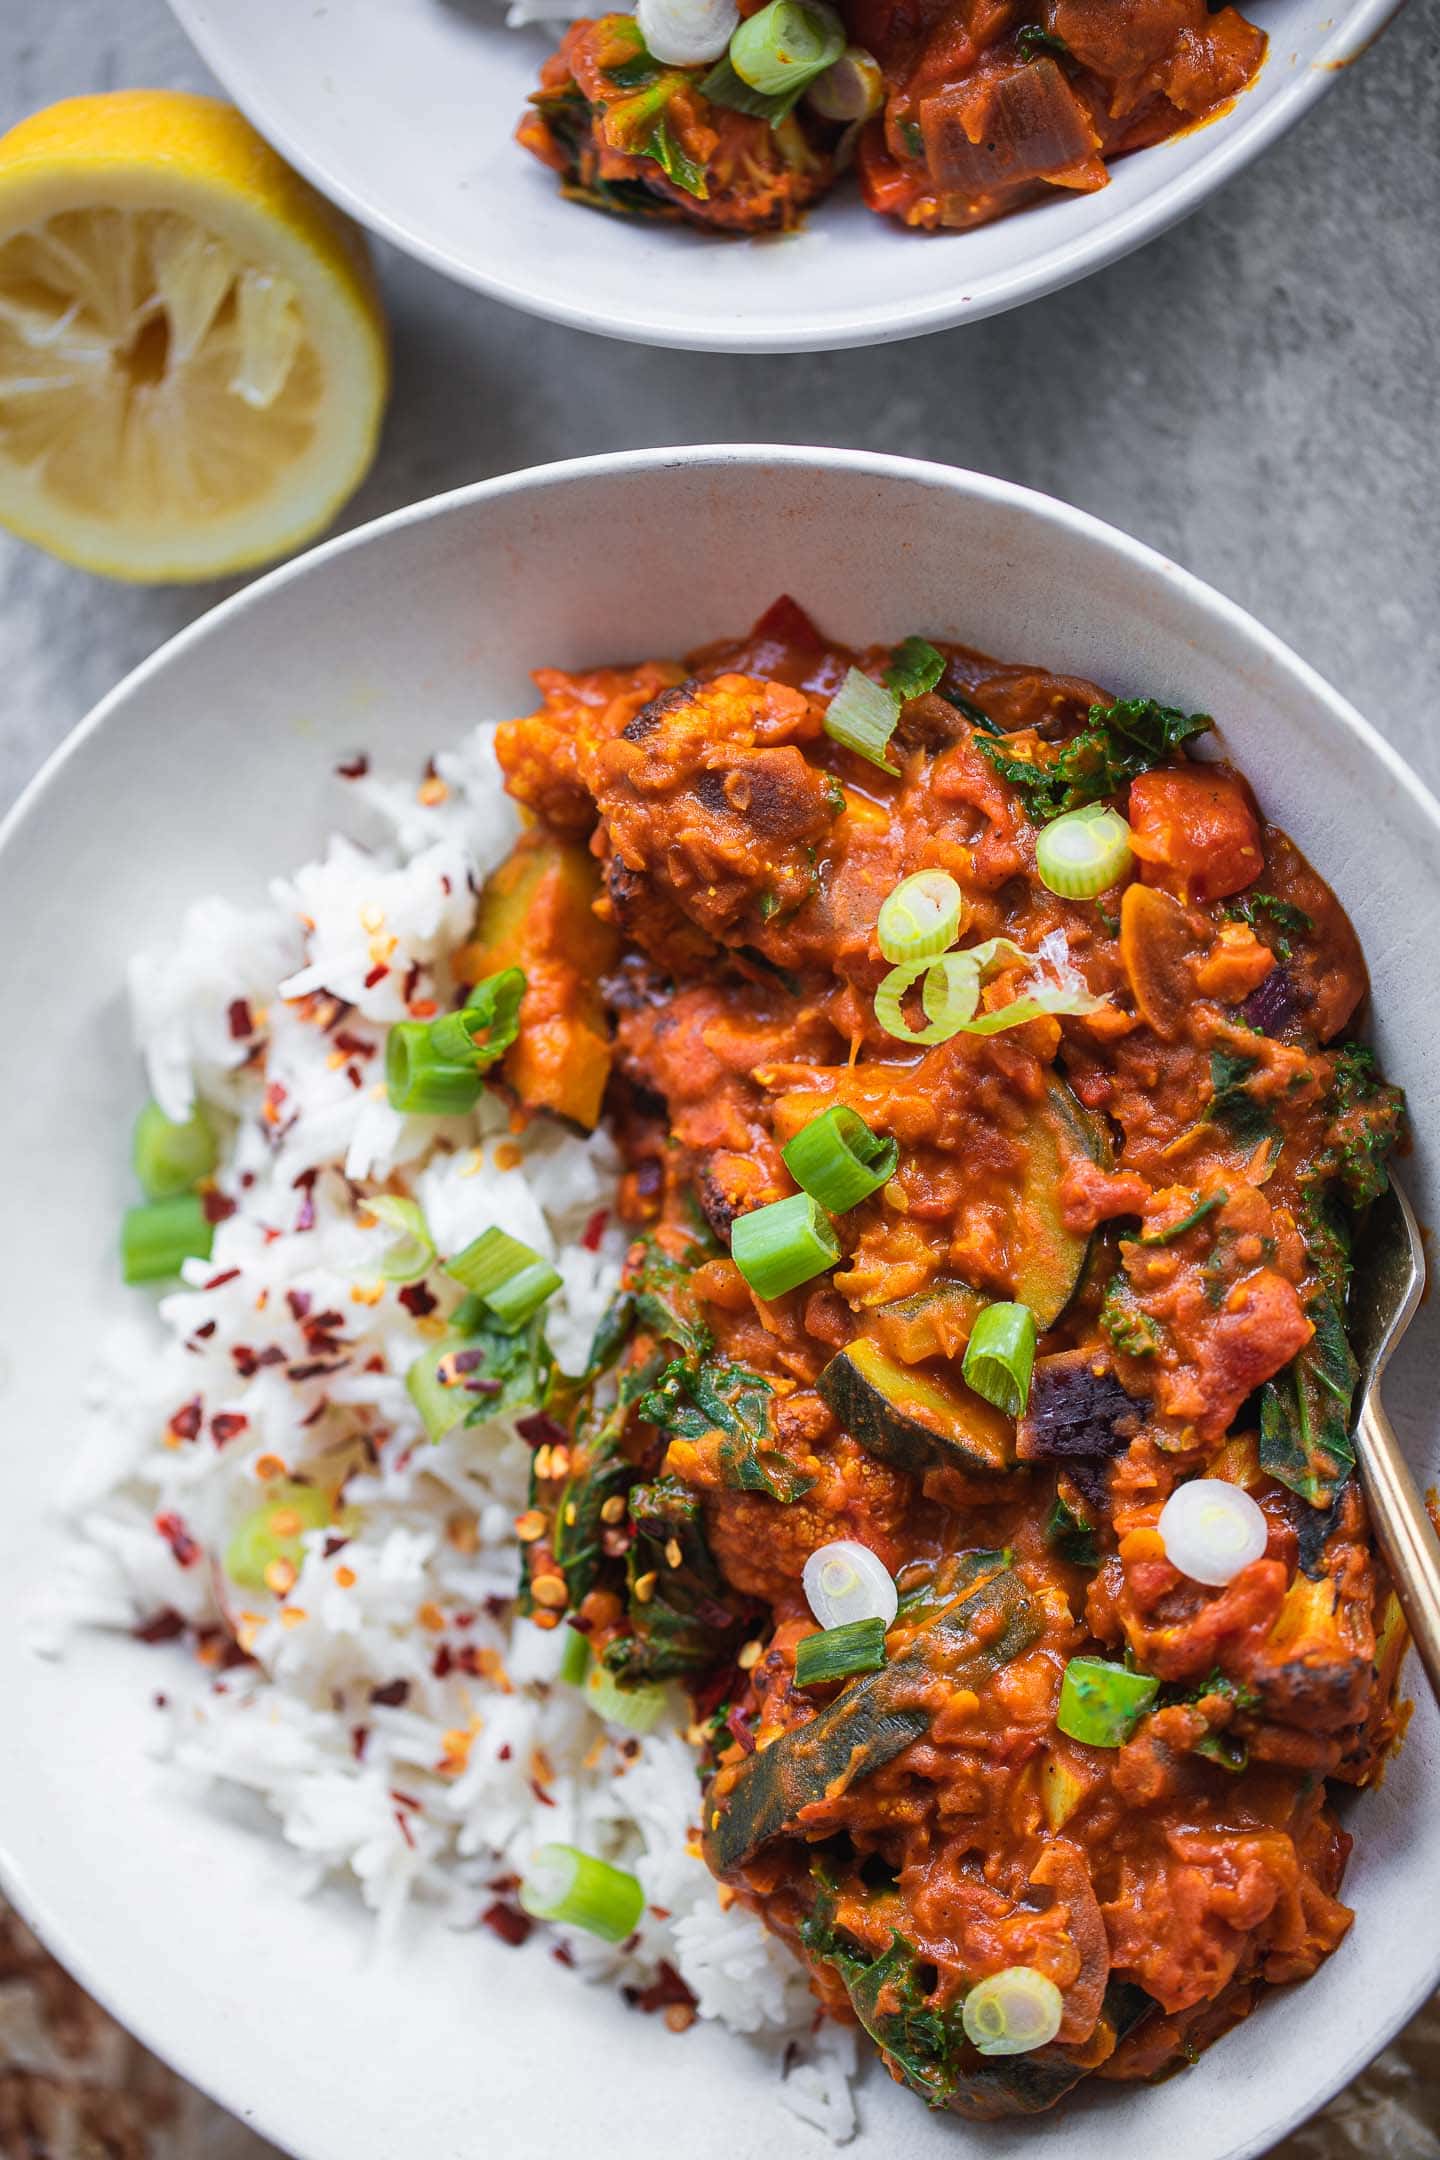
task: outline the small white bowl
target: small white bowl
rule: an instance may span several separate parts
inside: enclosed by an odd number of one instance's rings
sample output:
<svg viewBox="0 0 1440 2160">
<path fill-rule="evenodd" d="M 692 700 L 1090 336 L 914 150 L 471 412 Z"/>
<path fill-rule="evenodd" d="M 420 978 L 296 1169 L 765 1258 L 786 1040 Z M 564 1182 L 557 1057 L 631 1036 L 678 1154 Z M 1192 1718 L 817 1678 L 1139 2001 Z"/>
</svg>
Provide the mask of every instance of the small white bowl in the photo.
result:
<svg viewBox="0 0 1440 2160">
<path fill-rule="evenodd" d="M 528 710 L 530 668 L 675 653 L 746 625 L 783 589 L 855 643 L 939 634 L 1214 713 L 1265 806 L 1335 885 L 1364 938 L 1375 980 L 1377 1038 L 1390 1073 L 1409 1087 L 1419 1148 L 1404 1172 L 1422 1216 L 1436 1217 L 1440 1007 L 1433 958 L 1440 931 L 1440 809 L 1364 721 L 1244 612 L 1142 546 L 1070 508 L 990 478 L 865 453 L 729 447 L 611 455 L 504 477 L 397 514 L 281 568 L 175 639 L 103 701 L 0 830 L 3 1078 L 0 1420 L 0 1701 L 5 1707 L 0 1856 L 6 1887 L 56 1954 L 155 2050 L 302 2160 L 394 2160 L 414 2154 L 548 2160 L 605 2138 L 618 2156 L 682 2152 L 687 2160 L 762 2160 L 804 2138 L 775 2107 L 773 2069 L 724 2032 L 697 2026 L 682 2041 L 549 1961 L 419 1915 L 405 1945 L 379 1956 L 356 1897 L 295 1901 L 274 1833 L 179 1787 L 146 1753 L 150 1691 L 167 1687 L 168 1654 L 118 1639 L 83 1638 L 59 1664 L 37 1656 L 26 1638 L 64 1540 L 54 1520 L 97 1330 L 134 1298 L 117 1283 L 114 1230 L 129 1195 L 128 1128 L 142 1084 L 122 1009 L 126 958 L 212 890 L 241 900 L 317 849 L 337 808 L 331 767 L 358 748 L 409 771 L 483 715 Z M 976 2131 L 928 2113 L 871 2066 L 854 2160 L 953 2160 L 957 2152 L 1111 2160 L 1119 2149 L 1228 2160 L 1259 2153 L 1356 2073 L 1440 1980 L 1439 1717 L 1426 1699 L 1383 1786 L 1347 1811 L 1358 1841 L 1345 1889 L 1359 1916 L 1352 1936 L 1309 1984 L 1276 1996 L 1186 2074 L 1155 2088 L 1106 2087 L 1054 2116 Z M 1406 1341 L 1388 1397 L 1426 1483 L 1440 1470 L 1439 1307 L 1430 1301 Z"/>
<path fill-rule="evenodd" d="M 622 220 L 566 203 L 552 175 L 511 140 L 542 59 L 559 39 L 545 30 L 507 31 L 502 0 L 170 0 L 210 67 L 262 132 L 324 191 L 374 230 L 447 275 L 516 307 L 580 328 L 654 345 L 740 352 L 827 349 L 892 341 L 1000 312 L 1063 286 L 1120 257 L 1186 215 L 1290 126 L 1382 29 L 1402 0 L 1249 0 L 1249 14 L 1269 33 L 1270 54 L 1258 80 L 1221 119 L 1114 164 L 1110 186 L 1091 196 L 1067 195 L 978 231 L 920 236 L 866 210 L 852 184 L 813 211 L 798 233 L 741 240 Z"/>
</svg>

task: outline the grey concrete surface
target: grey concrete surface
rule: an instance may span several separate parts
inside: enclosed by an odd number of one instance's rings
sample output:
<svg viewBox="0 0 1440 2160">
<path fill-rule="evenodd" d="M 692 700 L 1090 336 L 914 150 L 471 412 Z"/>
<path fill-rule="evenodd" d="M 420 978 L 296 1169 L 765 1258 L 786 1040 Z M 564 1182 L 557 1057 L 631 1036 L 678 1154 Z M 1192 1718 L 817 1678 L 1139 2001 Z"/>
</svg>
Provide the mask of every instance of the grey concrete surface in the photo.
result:
<svg viewBox="0 0 1440 2160">
<path fill-rule="evenodd" d="M 524 464 L 602 448 L 714 439 L 818 441 L 923 455 L 1000 474 L 1065 497 L 1146 539 L 1242 602 L 1336 683 L 1440 788 L 1440 578 L 1440 396 L 1440 30 L 1434 5 L 1418 0 L 1287 140 L 1184 225 L 1103 274 L 1019 313 L 899 347 L 814 356 L 741 358 L 644 351 L 517 316 L 387 251 L 382 265 L 396 339 L 396 388 L 381 459 L 347 516 L 352 523 L 439 489 Z M 0 808 L 119 675 L 229 588 L 130 590 L 71 572 L 0 534 Z M 208 82 L 161 0 L 0 0 L 0 127 L 59 96 L 99 87 Z"/>
<path fill-rule="evenodd" d="M 715 439 L 819 441 L 922 455 L 987 470 L 1060 495 L 1143 537 L 1240 600 L 1331 678 L 1440 788 L 1440 516 L 1440 402 L 1436 388 L 1440 311 L 1440 32 L 1434 7 L 1418 0 L 1295 133 L 1189 222 L 1111 270 L 1018 314 L 905 346 L 824 356 L 728 358 L 641 351 L 515 316 L 384 250 L 382 268 L 396 339 L 396 394 L 379 463 L 346 517 L 352 524 L 436 490 L 526 463 L 603 448 Z M 0 811 L 97 698 L 164 639 L 231 588 L 133 589 L 88 579 L 0 535 Z M 156 84 L 206 88 L 208 79 L 159 0 L 0 0 L 0 128 L 53 99 L 82 90 Z M 192 2152 L 238 2151 L 267 2152 L 216 2120 Z M 1295 2140 L 1293 2156 L 1345 2149 L 1336 2144 Z"/>
</svg>

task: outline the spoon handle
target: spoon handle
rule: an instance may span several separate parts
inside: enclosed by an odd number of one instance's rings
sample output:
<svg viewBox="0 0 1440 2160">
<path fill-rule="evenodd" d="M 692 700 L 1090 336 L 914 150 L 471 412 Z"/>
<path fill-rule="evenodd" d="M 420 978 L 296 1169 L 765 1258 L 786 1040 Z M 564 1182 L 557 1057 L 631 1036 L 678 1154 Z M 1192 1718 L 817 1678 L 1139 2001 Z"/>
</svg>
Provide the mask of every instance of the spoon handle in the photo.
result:
<svg viewBox="0 0 1440 2160">
<path fill-rule="evenodd" d="M 1436 1696 L 1440 1700 L 1440 1543 L 1376 1388 L 1372 1388 L 1362 1406 L 1357 1428 L 1357 1452 L 1374 1533 L 1389 1566 L 1413 1642 Z"/>
</svg>

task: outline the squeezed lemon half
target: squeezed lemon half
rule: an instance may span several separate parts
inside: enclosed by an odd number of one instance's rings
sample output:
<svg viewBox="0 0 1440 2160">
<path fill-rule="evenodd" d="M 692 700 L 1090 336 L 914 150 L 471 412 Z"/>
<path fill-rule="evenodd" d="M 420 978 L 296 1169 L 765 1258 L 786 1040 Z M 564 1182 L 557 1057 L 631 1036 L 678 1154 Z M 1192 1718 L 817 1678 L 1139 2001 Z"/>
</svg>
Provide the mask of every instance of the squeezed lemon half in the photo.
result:
<svg viewBox="0 0 1440 2160">
<path fill-rule="evenodd" d="M 23 122 L 0 140 L 0 523 L 79 567 L 134 581 L 194 581 L 250 567 L 293 549 L 328 525 L 372 460 L 389 383 L 386 330 L 364 243 L 356 229 L 283 162 L 230 105 L 177 92 L 120 92 L 65 101 Z"/>
</svg>

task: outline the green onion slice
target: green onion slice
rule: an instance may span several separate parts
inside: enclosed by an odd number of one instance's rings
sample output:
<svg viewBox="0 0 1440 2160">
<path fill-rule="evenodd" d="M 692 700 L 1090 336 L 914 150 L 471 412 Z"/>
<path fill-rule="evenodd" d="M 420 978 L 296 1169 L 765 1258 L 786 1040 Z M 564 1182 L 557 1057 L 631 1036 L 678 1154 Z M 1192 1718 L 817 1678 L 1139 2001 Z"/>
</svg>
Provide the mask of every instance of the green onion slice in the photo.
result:
<svg viewBox="0 0 1440 2160">
<path fill-rule="evenodd" d="M 491 1227 L 444 1264 L 446 1272 L 468 1290 L 479 1296 L 506 1326 L 514 1330 L 528 1321 L 563 1282 L 557 1270 L 534 1250 L 497 1227 Z"/>
<path fill-rule="evenodd" d="M 937 958 L 954 944 L 962 923 L 965 903 L 960 886 L 946 871 L 927 868 L 907 877 L 882 901 L 877 921 L 877 937 L 883 958 L 895 965 Z"/>
<path fill-rule="evenodd" d="M 771 97 L 754 89 L 736 73 L 727 51 L 702 79 L 699 86 L 702 95 L 711 102 L 755 118 L 762 118 L 774 126 L 786 117 L 801 93 L 800 89 Z"/>
<path fill-rule="evenodd" d="M 460 1064 L 469 1063 L 478 1071 L 488 1070 L 513 1044 L 518 1034 L 520 1009 L 526 985 L 525 972 L 512 967 L 482 980 L 473 987 L 461 1011 L 443 1015 L 428 1024 L 432 1048 L 441 1060 Z"/>
<path fill-rule="evenodd" d="M 1137 1723 L 1151 1708 L 1159 1692 L 1159 1681 L 1103 1659 L 1072 1658 L 1065 1667 L 1056 1722 L 1059 1730 L 1075 1740 L 1102 1747 L 1119 1747 L 1130 1735 Z"/>
<path fill-rule="evenodd" d="M 442 1057 L 435 1047 L 429 1023 L 400 1022 L 390 1028 L 386 1046 L 386 1081 L 389 1106 L 402 1113 L 439 1116 L 458 1115 L 473 1109 L 485 1086 L 476 1064 L 473 1046 L 463 1060 Z"/>
<path fill-rule="evenodd" d="M 152 1099 L 140 1112 L 133 1131 L 132 1156 L 136 1177 L 148 1201 L 161 1201 L 187 1193 L 214 1171 L 219 1159 L 219 1146 L 214 1127 L 203 1105 L 197 1103 L 186 1121 L 171 1121 Z"/>
<path fill-rule="evenodd" d="M 1033 981 L 1026 993 L 995 1011 L 977 1013 L 981 984 L 1007 960 L 1043 961 L 1043 956 L 1028 952 L 1010 938 L 999 935 L 973 947 L 943 954 L 938 959 L 897 966 L 883 979 L 875 999 L 875 1014 L 886 1031 L 900 1040 L 917 1044 L 938 1044 L 961 1032 L 979 1035 L 992 1035 L 1045 1015 L 1081 1015 L 1097 1010 L 1105 1002 L 1087 991 L 1065 987 L 1054 981 Z M 929 1023 L 922 1029 L 913 1029 L 902 1011 L 905 994 L 922 978 L 922 1003 Z"/>
<path fill-rule="evenodd" d="M 943 676 L 946 664 L 943 656 L 925 639 L 912 635 L 904 640 L 895 650 L 884 677 L 885 684 L 903 703 L 924 695 L 933 689 Z"/>
<path fill-rule="evenodd" d="M 897 1142 L 874 1133 L 856 1111 L 844 1105 L 835 1105 L 810 1121 L 783 1149 L 783 1160 L 798 1185 L 832 1213 L 843 1213 L 882 1187 L 893 1174 L 898 1162 Z"/>
<path fill-rule="evenodd" d="M 881 1669 L 886 1659 L 884 1620 L 874 1617 L 851 1621 L 802 1638 L 796 1650 L 796 1684 L 802 1687 L 814 1686 Z"/>
<path fill-rule="evenodd" d="M 899 777 L 898 768 L 891 764 L 885 752 L 899 718 L 900 702 L 895 694 L 852 666 L 832 700 L 822 723 L 828 737 L 894 777 Z"/>
<path fill-rule="evenodd" d="M 289 1482 L 270 1488 L 264 1502 L 243 1519 L 226 1548 L 224 1570 L 236 1585 L 256 1592 L 268 1588 L 267 1571 L 277 1563 L 286 1563 L 298 1570 L 304 1556 L 303 1533 L 329 1525 L 335 1517 L 330 1496 L 315 1486 Z"/>
<path fill-rule="evenodd" d="M 604 1721 L 640 1735 L 653 1731 L 670 1706 L 670 1693 L 664 1686 L 651 1684 L 623 1688 L 603 1665 L 595 1663 L 585 1683 L 585 1696 L 590 1709 Z"/>
<path fill-rule="evenodd" d="M 760 1298 L 774 1300 L 835 1265 L 840 1256 L 840 1246 L 832 1225 L 812 1195 L 802 1192 L 751 1211 L 736 1218 L 731 1229 L 731 1254 L 742 1275 Z"/>
<path fill-rule="evenodd" d="M 730 41 L 729 57 L 736 74 L 753 89 L 770 96 L 800 93 L 844 53 L 846 39 L 843 24 L 832 10 L 811 0 L 769 0 L 769 4 L 739 24 Z"/>
<path fill-rule="evenodd" d="M 1020 2054 L 1045 2046 L 1058 2035 L 1064 2008 L 1061 1992 L 1048 1977 L 1028 1966 L 1014 1966 L 980 1980 L 965 1996 L 961 2012 L 964 2032 L 981 2054 L 993 2056 Z"/>
<path fill-rule="evenodd" d="M 178 1275 L 185 1258 L 209 1258 L 213 1241 L 213 1227 L 198 1196 L 187 1193 L 130 1208 L 123 1215 L 120 1242 L 123 1280 L 129 1285 L 166 1280 Z"/>
<path fill-rule="evenodd" d="M 591 1651 L 587 1636 L 577 1628 L 567 1624 L 562 1631 L 565 1639 L 562 1646 L 558 1677 L 562 1683 L 578 1687 L 584 1684 L 590 1667 Z"/>
<path fill-rule="evenodd" d="M 382 1195 L 364 1202 L 365 1210 L 383 1226 L 396 1232 L 396 1239 L 389 1247 L 382 1262 L 381 1271 L 386 1280 L 403 1284 L 419 1281 L 435 1263 L 436 1251 L 420 1206 L 412 1200 L 389 1195 Z"/>
<path fill-rule="evenodd" d="M 534 1918 L 575 1926 L 612 1943 L 620 1943 L 634 1932 L 644 1908 L 644 1893 L 637 1877 L 573 1846 L 558 1843 L 541 1846 L 533 1856 L 518 1889 L 519 1905 Z"/>
<path fill-rule="evenodd" d="M 1011 1417 L 1020 1417 L 1028 1401 L 1036 1348 L 1037 1333 L 1034 1314 L 1022 1303 L 999 1303 L 988 1306 L 978 1317 L 965 1352 L 963 1367 L 964 1381 L 973 1391 Z"/>
<path fill-rule="evenodd" d="M 853 45 L 848 47 L 837 61 L 814 81 L 807 94 L 807 103 L 820 117 L 839 124 L 855 125 L 878 114 L 885 103 L 885 81 L 879 65 L 868 51 Z"/>
<path fill-rule="evenodd" d="M 1092 899 L 1110 889 L 1126 875 L 1133 861 L 1130 827 L 1117 811 L 1107 807 L 1091 805 L 1066 813 L 1041 828 L 1036 841 L 1037 870 L 1042 881 L 1056 895 L 1073 899 Z"/>
</svg>

